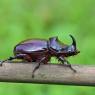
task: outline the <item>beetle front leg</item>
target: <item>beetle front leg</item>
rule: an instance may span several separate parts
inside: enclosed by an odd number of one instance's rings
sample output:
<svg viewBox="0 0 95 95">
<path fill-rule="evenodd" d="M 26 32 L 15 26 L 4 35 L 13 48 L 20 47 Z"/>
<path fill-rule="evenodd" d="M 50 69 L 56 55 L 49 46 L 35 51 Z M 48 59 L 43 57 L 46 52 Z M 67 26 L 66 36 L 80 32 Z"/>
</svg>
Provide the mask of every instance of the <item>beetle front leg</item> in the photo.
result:
<svg viewBox="0 0 95 95">
<path fill-rule="evenodd" d="M 68 67 L 75 72 L 76 72 L 76 70 L 72 68 L 71 64 L 64 58 L 60 56 L 59 59 L 64 65 Z"/>
</svg>

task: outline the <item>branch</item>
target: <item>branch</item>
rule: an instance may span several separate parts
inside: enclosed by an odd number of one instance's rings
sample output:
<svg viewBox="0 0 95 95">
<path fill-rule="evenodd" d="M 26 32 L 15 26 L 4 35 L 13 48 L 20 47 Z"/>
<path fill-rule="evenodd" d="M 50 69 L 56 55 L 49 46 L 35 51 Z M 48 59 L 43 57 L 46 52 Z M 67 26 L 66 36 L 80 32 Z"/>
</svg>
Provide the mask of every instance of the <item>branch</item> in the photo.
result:
<svg viewBox="0 0 95 95">
<path fill-rule="evenodd" d="M 32 78 L 32 72 L 34 68 L 37 64 L 38 63 L 33 64 L 27 63 L 4 63 L 3 66 L 0 67 L 0 82 L 12 82 L 29 83 L 34 83 L 51 84 L 57 84 L 72 85 L 93 86 L 95 86 L 95 66 L 89 65 L 72 65 L 72 67 L 76 70 L 78 71 L 75 73 L 69 68 L 60 64 L 52 65 L 54 64 L 45 64 L 47 65 L 42 64 L 39 69 L 35 72 L 35 76 L 36 77 Z"/>
</svg>

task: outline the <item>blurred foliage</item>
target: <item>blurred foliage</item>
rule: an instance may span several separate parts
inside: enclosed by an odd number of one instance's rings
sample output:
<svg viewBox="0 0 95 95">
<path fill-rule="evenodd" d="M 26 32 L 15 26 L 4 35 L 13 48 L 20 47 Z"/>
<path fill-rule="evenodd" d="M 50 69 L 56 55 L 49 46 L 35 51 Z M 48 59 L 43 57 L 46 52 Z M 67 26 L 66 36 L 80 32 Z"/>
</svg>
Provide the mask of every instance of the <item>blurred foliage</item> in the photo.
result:
<svg viewBox="0 0 95 95">
<path fill-rule="evenodd" d="M 95 0 L 0 0 L 0 50 L 0 59 L 4 59 L 8 57 L 13 55 L 13 49 L 16 44 L 21 41 L 25 39 L 34 38 L 43 38 L 47 39 L 52 36 L 58 36 L 61 41 L 70 44 L 71 42 L 71 38 L 67 35 L 71 34 L 74 35 L 77 41 L 77 44 L 78 48 L 81 52 L 78 56 L 72 57 L 68 59 L 71 63 L 80 64 L 93 64 L 95 59 L 95 52 L 94 54 L 95 47 L 94 43 L 95 39 Z M 95 88 L 93 87 L 86 87 L 78 86 L 80 87 L 70 86 L 71 87 L 67 86 L 60 85 L 62 86 L 54 85 L 47 85 L 27 84 L 18 84 L 0 83 L 0 94 L 3 95 L 30 95 L 75 95 L 73 94 L 82 95 L 88 95 L 95 94 Z"/>
</svg>

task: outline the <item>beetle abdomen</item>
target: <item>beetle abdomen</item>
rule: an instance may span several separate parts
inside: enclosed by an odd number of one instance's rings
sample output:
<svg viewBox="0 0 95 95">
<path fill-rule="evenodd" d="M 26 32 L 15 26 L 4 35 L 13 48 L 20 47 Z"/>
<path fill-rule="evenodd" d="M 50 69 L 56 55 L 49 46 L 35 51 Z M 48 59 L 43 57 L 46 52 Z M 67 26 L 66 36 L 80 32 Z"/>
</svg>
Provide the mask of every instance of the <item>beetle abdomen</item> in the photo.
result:
<svg viewBox="0 0 95 95">
<path fill-rule="evenodd" d="M 26 53 L 30 53 L 43 51 L 47 49 L 47 41 L 39 40 L 30 40 L 28 41 L 29 40 L 22 42 L 17 45 L 16 46 L 14 50 L 15 54 L 17 52 Z"/>
</svg>

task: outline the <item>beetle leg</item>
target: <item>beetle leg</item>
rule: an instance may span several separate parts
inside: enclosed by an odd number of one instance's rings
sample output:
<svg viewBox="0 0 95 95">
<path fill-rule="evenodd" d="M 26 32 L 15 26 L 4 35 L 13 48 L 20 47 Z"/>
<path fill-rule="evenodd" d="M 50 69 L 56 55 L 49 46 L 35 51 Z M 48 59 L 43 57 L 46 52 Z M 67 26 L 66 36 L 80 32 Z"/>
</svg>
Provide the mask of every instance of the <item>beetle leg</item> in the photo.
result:
<svg viewBox="0 0 95 95">
<path fill-rule="evenodd" d="M 9 58 L 0 62 L 0 66 L 2 66 L 4 62 L 9 61 L 10 59 L 10 61 L 16 58 L 14 57 L 9 57 Z"/>
<path fill-rule="evenodd" d="M 0 62 L 0 66 L 2 66 L 4 62 L 8 61 L 12 61 L 14 59 L 23 59 L 29 62 L 31 62 L 31 58 L 26 54 L 17 54 L 17 55 L 13 57 L 9 57 L 9 58 Z"/>
<path fill-rule="evenodd" d="M 37 64 L 35 68 L 33 70 L 32 74 L 32 78 L 34 78 L 34 75 L 35 71 L 39 68 L 41 63 L 47 58 L 45 57 L 43 57 Z"/>
<path fill-rule="evenodd" d="M 72 68 L 71 64 L 64 58 L 60 56 L 59 59 L 64 65 L 69 67 L 69 68 L 75 72 L 76 72 L 76 70 Z"/>
</svg>

